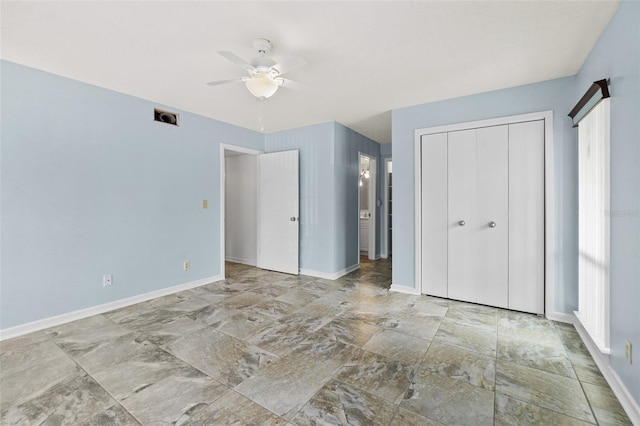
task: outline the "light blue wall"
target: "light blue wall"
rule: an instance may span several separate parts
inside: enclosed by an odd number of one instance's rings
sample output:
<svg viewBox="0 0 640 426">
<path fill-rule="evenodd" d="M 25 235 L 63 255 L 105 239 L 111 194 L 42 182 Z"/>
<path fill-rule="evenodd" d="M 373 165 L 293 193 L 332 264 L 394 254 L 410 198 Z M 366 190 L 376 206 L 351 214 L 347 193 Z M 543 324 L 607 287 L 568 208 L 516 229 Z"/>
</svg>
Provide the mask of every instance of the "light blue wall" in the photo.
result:
<svg viewBox="0 0 640 426">
<path fill-rule="evenodd" d="M 607 28 L 594 48 L 577 76 L 577 86 L 574 98 L 578 99 L 594 81 L 609 77 L 611 96 L 611 146 L 610 150 L 611 168 L 611 193 L 610 208 L 615 213 L 611 218 L 610 248 L 611 252 L 610 296 L 611 310 L 611 364 L 636 399 L 640 404 L 640 361 L 640 333 L 640 94 L 640 3 L 635 1 L 625 1 L 620 6 Z M 626 363 L 623 342 L 628 339 L 634 344 L 634 365 Z"/>
<path fill-rule="evenodd" d="M 331 273 L 335 272 L 332 254 L 334 246 L 333 232 L 334 226 L 334 216 L 330 213 L 335 210 L 334 194 L 333 155 L 334 125 L 332 121 L 322 124 L 267 134 L 264 147 L 265 152 L 272 152 L 299 149 L 300 191 L 300 268 L 325 273 Z"/>
<path fill-rule="evenodd" d="M 338 123 L 334 123 L 335 129 L 334 167 L 333 167 L 335 194 L 334 271 L 340 271 L 359 262 L 358 236 L 359 228 L 358 184 L 359 168 L 359 153 L 369 154 L 377 159 L 378 175 L 380 177 L 380 144 Z M 378 237 L 376 241 L 376 255 L 380 254 L 380 207 L 376 207 L 376 233 Z M 376 178 L 377 199 L 381 199 L 380 187 Z"/>
<path fill-rule="evenodd" d="M 350 226 L 341 215 L 350 205 L 344 187 L 335 183 L 357 173 L 357 151 L 378 155 L 378 144 L 334 122 L 266 135 L 5 61 L 1 61 L 2 112 L 1 147 L 2 219 L 0 289 L 0 330 L 10 327 L 213 276 L 220 275 L 219 154 L 220 142 L 270 152 L 291 149 L 300 149 L 300 212 L 301 226 L 300 267 L 330 274 L 356 263 L 357 224 Z M 152 121 L 154 106 L 180 113 L 179 128 Z M 102 275 L 113 274 L 113 287 L 102 288 Z M 189 272 L 181 269 L 185 259 L 192 263 Z M 201 209 L 201 199 L 209 199 L 209 209 Z M 343 235 L 355 233 L 347 243 Z"/>
<path fill-rule="evenodd" d="M 262 150 L 264 138 L 261 134 L 200 116 L 180 111 L 180 128 L 153 121 L 153 108 L 164 106 L 1 60 L 1 216 L 0 329 L 220 274 L 219 143 L 227 143 Z M 113 287 L 102 288 L 102 274 L 113 273 Z M 209 210 L 201 209 L 201 199 L 209 199 Z M 182 262 L 191 261 L 191 270 L 182 271 Z"/>
<path fill-rule="evenodd" d="M 545 82 L 394 110 L 392 114 L 393 194 L 393 284 L 414 287 L 414 197 L 414 129 L 501 117 L 549 110 L 553 110 L 554 130 L 554 201 L 556 208 L 554 215 L 554 236 L 556 268 L 555 273 L 556 309 L 562 312 L 570 312 L 577 308 L 577 138 L 567 114 L 575 102 L 574 78 L 563 78 Z"/>
<path fill-rule="evenodd" d="M 385 144 L 380 144 L 380 155 L 383 156 L 387 157 L 391 156 L 392 152 L 392 145 L 391 143 L 387 143 Z"/>
</svg>

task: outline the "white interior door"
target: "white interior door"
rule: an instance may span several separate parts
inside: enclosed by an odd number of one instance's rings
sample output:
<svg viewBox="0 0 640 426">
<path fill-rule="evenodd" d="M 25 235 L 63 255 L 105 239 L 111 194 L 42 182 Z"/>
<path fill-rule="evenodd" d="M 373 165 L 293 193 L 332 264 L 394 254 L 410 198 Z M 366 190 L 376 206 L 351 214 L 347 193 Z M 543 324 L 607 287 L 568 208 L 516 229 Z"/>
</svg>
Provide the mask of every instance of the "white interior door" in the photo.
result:
<svg viewBox="0 0 640 426">
<path fill-rule="evenodd" d="M 477 222 L 471 226 L 477 234 L 476 273 L 476 302 L 503 308 L 508 308 L 508 280 L 509 272 L 508 268 L 509 250 L 509 206 L 508 195 L 509 191 L 508 150 L 509 137 L 508 126 L 504 125 L 476 129 L 477 192 Z"/>
<path fill-rule="evenodd" d="M 462 129 L 437 128 L 441 133 L 421 134 L 416 153 L 421 161 L 416 178 L 420 186 L 420 207 L 417 211 L 421 229 L 417 279 L 421 281 L 422 293 L 527 312 L 542 314 L 545 308 L 545 214 L 549 211 L 545 205 L 545 120 L 541 118 L 534 121 L 519 122 L 506 120 L 481 127 L 468 129 L 463 126 L 454 126 Z"/>
<path fill-rule="evenodd" d="M 474 129 L 448 133 L 448 221 L 448 296 L 453 299 L 476 302 L 476 263 L 477 247 L 476 243 L 478 222 L 476 216 L 477 195 L 476 186 L 476 131 Z"/>
<path fill-rule="evenodd" d="M 509 206 L 510 216 L 509 239 L 509 307 L 516 310 L 540 314 L 544 314 L 544 256 L 545 252 L 544 223 L 544 120 L 509 125 Z"/>
<path fill-rule="evenodd" d="M 299 268 L 299 158 L 297 150 L 287 151 L 263 154 L 258 157 L 258 236 L 257 267 L 292 274 L 298 274 Z"/>
</svg>

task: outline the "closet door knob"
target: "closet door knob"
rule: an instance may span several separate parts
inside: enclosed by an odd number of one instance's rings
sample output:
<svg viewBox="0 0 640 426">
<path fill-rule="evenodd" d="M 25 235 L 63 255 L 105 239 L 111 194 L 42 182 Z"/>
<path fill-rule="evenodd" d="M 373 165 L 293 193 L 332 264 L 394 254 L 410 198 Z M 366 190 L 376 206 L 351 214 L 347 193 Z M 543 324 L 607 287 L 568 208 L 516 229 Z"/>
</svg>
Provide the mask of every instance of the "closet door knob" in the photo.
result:
<svg viewBox="0 0 640 426">
<path fill-rule="evenodd" d="M 490 222 L 488 223 L 490 224 L 488 224 L 490 228 L 495 228 L 497 224 L 495 223 L 497 222 L 492 221 Z"/>
<path fill-rule="evenodd" d="M 463 220 L 462 220 L 458 222 L 459 226 L 465 226 L 466 224 L 467 223 Z"/>
</svg>

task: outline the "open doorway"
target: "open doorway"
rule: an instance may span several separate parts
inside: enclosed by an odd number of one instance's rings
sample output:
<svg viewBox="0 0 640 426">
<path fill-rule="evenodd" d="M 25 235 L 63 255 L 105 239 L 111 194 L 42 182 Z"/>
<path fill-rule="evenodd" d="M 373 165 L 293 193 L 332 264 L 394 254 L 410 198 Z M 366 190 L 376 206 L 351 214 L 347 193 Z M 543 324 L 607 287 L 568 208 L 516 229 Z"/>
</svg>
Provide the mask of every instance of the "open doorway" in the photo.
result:
<svg viewBox="0 0 640 426">
<path fill-rule="evenodd" d="M 225 266 L 226 261 L 256 266 L 257 262 L 257 156 L 262 152 L 254 150 L 221 143 L 220 160 L 220 174 L 221 180 L 220 203 L 221 227 L 220 231 L 221 239 L 220 251 L 221 255 L 221 275 L 226 277 Z"/>
<path fill-rule="evenodd" d="M 268 153 L 221 143 L 220 160 L 220 207 L 221 227 L 220 231 L 221 275 L 226 278 L 225 261 L 254 266 L 264 269 L 298 275 L 299 270 L 299 154 L 297 150 L 283 151 Z"/>
<path fill-rule="evenodd" d="M 358 203 L 359 207 L 358 211 L 359 229 L 359 255 L 365 255 L 371 260 L 376 260 L 376 209 L 377 205 L 376 178 L 376 158 L 362 153 L 359 154 L 359 165 L 358 182 L 359 192 Z"/>
</svg>

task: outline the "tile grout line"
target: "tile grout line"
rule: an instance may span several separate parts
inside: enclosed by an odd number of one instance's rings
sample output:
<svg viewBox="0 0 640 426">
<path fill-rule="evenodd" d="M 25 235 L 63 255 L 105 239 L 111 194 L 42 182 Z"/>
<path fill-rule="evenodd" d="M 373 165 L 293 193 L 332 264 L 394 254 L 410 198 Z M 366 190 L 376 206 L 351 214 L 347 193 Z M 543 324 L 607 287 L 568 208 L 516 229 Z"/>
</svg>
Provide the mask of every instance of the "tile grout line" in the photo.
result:
<svg viewBox="0 0 640 426">
<path fill-rule="evenodd" d="M 144 424 L 132 413 L 113 395 L 97 380 L 69 354 L 43 330 L 42 332 L 46 335 L 48 339 L 52 342 L 70 359 L 74 362 L 79 369 L 80 369 L 108 395 L 116 402 L 114 403 L 118 405 L 127 413 L 141 425 Z M 102 316 L 102 314 L 99 314 L 95 316 Z M 110 405 L 107 409 L 114 406 Z M 105 409 L 101 412 L 106 411 Z M 94 414 L 99 414 L 98 412 Z"/>
<path fill-rule="evenodd" d="M 498 311 L 496 318 L 496 339 L 495 362 L 495 367 L 493 389 L 493 395 L 494 399 L 493 410 L 493 425 L 495 426 L 497 419 L 497 403 L 498 405 L 497 397 L 498 393 L 497 390 L 498 354 L 498 343 L 499 333 L 500 311 Z"/>
</svg>

